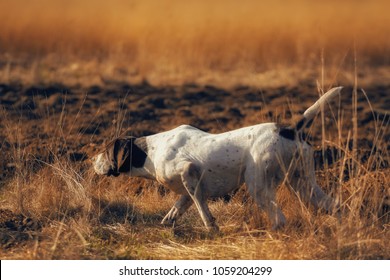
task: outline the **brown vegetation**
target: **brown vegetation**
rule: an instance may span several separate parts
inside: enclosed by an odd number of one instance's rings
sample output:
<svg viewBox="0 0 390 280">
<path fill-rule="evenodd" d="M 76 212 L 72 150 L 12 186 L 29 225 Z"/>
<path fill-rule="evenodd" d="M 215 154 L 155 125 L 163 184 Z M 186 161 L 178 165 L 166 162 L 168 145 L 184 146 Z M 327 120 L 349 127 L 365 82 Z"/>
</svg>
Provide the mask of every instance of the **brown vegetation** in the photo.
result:
<svg viewBox="0 0 390 280">
<path fill-rule="evenodd" d="M 93 7 L 86 1 L 1 1 L 0 52 L 0 200 L 0 259 L 333 259 L 390 259 L 389 213 L 390 203 L 389 132 L 390 84 L 387 1 L 334 1 L 321 3 L 304 0 L 288 1 L 234 1 L 150 1 L 94 1 Z M 318 212 L 303 204 L 284 186 L 280 187 L 278 198 L 289 223 L 280 231 L 271 231 L 266 216 L 257 209 L 243 188 L 227 202 L 220 200 L 209 203 L 221 229 L 221 234 L 211 235 L 205 231 L 196 210 L 192 208 L 182 218 L 175 229 L 158 224 L 176 199 L 176 195 L 154 182 L 126 177 L 104 178 L 94 175 L 88 159 L 100 148 L 103 140 L 120 134 L 145 135 L 171 128 L 184 123 L 215 133 L 267 121 L 291 122 L 318 98 L 318 92 L 332 85 L 345 85 L 347 92 L 316 121 L 310 132 L 315 152 L 318 182 L 326 191 L 341 201 L 344 208 L 340 217 Z"/>
</svg>

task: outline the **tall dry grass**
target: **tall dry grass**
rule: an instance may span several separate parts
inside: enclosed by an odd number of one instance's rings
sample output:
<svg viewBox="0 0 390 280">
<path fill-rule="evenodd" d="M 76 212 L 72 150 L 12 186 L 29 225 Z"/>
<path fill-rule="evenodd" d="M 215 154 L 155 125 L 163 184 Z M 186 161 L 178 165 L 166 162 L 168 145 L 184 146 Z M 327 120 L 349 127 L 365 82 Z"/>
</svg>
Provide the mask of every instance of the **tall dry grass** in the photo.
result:
<svg viewBox="0 0 390 280">
<path fill-rule="evenodd" d="M 389 259 L 389 171 L 388 167 L 389 157 L 385 136 L 388 130 L 388 119 L 380 120 L 374 118 L 375 134 L 367 136 L 367 140 L 372 142 L 372 151 L 354 150 L 353 139 L 355 134 L 351 129 L 346 138 L 340 136 L 345 126 L 353 128 L 349 119 L 338 119 L 342 112 L 335 112 L 332 126 L 325 129 L 325 145 L 335 149 L 335 162 L 319 169 L 316 175 L 321 186 L 341 203 L 341 215 L 318 212 L 302 202 L 285 186 L 281 186 L 277 197 L 288 220 L 286 227 L 280 231 L 271 231 L 267 216 L 257 209 L 254 202 L 249 198 L 244 189 L 238 192 L 228 204 L 222 200 L 210 202 L 210 207 L 223 233 L 216 235 L 208 235 L 196 210 L 193 206 L 182 218 L 176 229 L 158 225 L 162 218 L 174 203 L 177 197 L 174 193 L 168 192 L 156 183 L 139 179 L 130 179 L 123 176 L 116 178 L 103 178 L 94 174 L 88 162 L 75 163 L 65 156 L 56 156 L 57 150 L 62 148 L 62 142 L 70 141 L 72 136 L 64 131 L 59 134 L 62 141 L 53 139 L 48 154 L 54 155 L 45 159 L 31 159 L 27 148 L 17 144 L 4 158 L 8 161 L 15 161 L 15 174 L 1 188 L 2 206 L 34 221 L 35 226 L 27 227 L 27 236 L 12 235 L 10 241 L 4 244 L 0 253 L 1 259 L 110 259 L 115 258 L 142 259 Z M 3 111 L 2 120 L 6 122 L 4 129 L 7 143 L 23 143 L 24 136 L 23 123 L 9 118 Z M 56 127 L 47 126 L 54 130 L 66 129 L 67 125 L 63 123 Z M 77 116 L 67 116 L 67 121 L 72 124 Z M 42 122 L 52 122 L 52 116 L 48 115 Z M 260 122 L 269 120 L 265 117 Z M 358 135 L 365 132 L 358 130 Z"/>
<path fill-rule="evenodd" d="M 334 109 L 332 127 L 322 121 L 322 147 L 330 147 L 338 159 L 332 164 L 326 164 L 316 172 L 320 185 L 340 201 L 343 209 L 340 217 L 315 211 L 301 202 L 282 185 L 277 197 L 288 220 L 286 228 L 278 232 L 271 231 L 266 216 L 255 207 L 244 191 L 237 193 L 229 204 L 222 201 L 211 202 L 210 206 L 223 233 L 212 236 L 207 234 L 195 209 L 191 208 L 175 229 L 160 226 L 159 222 L 175 201 L 175 195 L 148 181 L 123 178 L 99 178 L 91 171 L 89 162 L 76 162 L 58 152 L 83 137 L 82 132 L 74 133 L 72 124 L 80 121 L 78 115 L 67 115 L 65 102 L 60 115 L 52 115 L 49 107 L 41 118 L 42 130 L 34 145 L 42 146 L 39 159 L 26 143 L 31 130 L 22 118 L 10 117 L 4 109 L 0 112 L 1 141 L 3 162 L 14 174 L 1 182 L 0 198 L 2 206 L 21 216 L 22 234 L 1 231 L 1 259 L 105 259 L 109 258 L 148 259 L 354 259 L 389 258 L 389 169 L 384 167 L 389 162 L 388 145 L 388 118 L 379 119 L 373 110 L 374 133 L 369 135 L 359 126 L 356 114 L 352 122 L 344 116 L 344 111 Z M 356 96 L 362 94 L 357 85 L 382 85 L 389 77 L 388 1 L 191 1 L 101 1 L 48 1 L 7 0 L 0 2 L 0 82 L 10 84 L 41 84 L 89 85 L 147 80 L 155 84 L 174 83 L 215 83 L 223 86 L 252 85 L 262 88 L 291 85 L 295 86 L 317 80 L 319 91 L 329 84 L 355 85 L 353 111 L 357 112 Z M 247 116 L 240 126 L 271 120 L 266 115 Z M 112 135 L 120 133 L 126 112 L 119 110 Z M 372 143 L 371 150 L 362 152 L 357 148 L 359 136 Z M 41 135 L 50 135 L 42 142 Z M 227 129 L 219 126 L 214 131 Z"/>
</svg>

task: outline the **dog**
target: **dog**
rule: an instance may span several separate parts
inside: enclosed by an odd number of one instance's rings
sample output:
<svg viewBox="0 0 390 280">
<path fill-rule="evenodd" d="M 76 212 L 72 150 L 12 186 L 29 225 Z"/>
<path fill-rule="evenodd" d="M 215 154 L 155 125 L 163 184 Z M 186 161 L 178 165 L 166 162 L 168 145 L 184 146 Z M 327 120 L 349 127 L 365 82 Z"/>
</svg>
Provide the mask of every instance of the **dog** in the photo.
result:
<svg viewBox="0 0 390 280">
<path fill-rule="evenodd" d="M 207 200 L 224 196 L 233 192 L 245 183 L 248 191 L 260 209 L 265 210 L 275 230 L 285 226 L 286 220 L 276 201 L 276 189 L 283 182 L 287 182 L 303 201 L 311 203 L 314 207 L 323 209 L 331 213 L 338 207 L 336 202 L 317 185 L 315 175 L 313 152 L 312 148 L 304 139 L 302 130 L 311 124 L 314 118 L 324 105 L 340 93 L 342 87 L 335 87 L 324 94 L 309 108 L 304 113 L 300 120 L 294 126 L 283 126 L 276 123 L 263 123 L 218 134 L 210 134 L 189 125 L 183 125 L 168 131 L 140 138 L 126 137 L 115 139 L 105 146 L 104 151 L 92 159 L 95 172 L 100 175 L 117 176 L 122 173 L 135 177 L 142 177 L 155 180 L 181 196 L 162 220 L 162 224 L 174 224 L 193 203 L 195 205 L 206 228 L 211 231 L 219 231 L 218 227 L 208 207 Z"/>
</svg>

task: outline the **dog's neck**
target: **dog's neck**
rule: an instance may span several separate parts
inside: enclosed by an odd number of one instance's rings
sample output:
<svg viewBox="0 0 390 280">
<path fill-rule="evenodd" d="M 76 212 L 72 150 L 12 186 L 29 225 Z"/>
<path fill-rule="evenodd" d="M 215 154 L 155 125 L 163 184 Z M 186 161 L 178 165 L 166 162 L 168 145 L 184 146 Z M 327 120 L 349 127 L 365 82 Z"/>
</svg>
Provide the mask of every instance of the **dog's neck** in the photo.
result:
<svg viewBox="0 0 390 280">
<path fill-rule="evenodd" d="M 138 177 L 156 180 L 156 172 L 155 167 L 153 163 L 149 157 L 147 157 L 143 166 L 143 167 L 140 168 L 132 167 L 130 171 L 129 170 L 129 175 L 132 177 Z"/>
<path fill-rule="evenodd" d="M 138 138 L 134 138 L 133 142 L 135 146 L 132 147 L 132 151 L 137 153 L 132 155 L 135 157 L 137 156 L 141 158 L 136 158 L 132 161 L 139 164 L 134 165 L 132 164 L 131 168 L 128 174 L 132 177 L 139 177 L 151 179 L 156 179 L 156 173 L 154 164 L 150 157 L 151 152 L 147 142 L 147 137 L 142 137 Z M 142 162 L 142 166 L 138 165 Z M 137 150 L 139 152 L 136 152 L 136 148 Z M 146 158 L 144 157 L 146 154 Z"/>
</svg>

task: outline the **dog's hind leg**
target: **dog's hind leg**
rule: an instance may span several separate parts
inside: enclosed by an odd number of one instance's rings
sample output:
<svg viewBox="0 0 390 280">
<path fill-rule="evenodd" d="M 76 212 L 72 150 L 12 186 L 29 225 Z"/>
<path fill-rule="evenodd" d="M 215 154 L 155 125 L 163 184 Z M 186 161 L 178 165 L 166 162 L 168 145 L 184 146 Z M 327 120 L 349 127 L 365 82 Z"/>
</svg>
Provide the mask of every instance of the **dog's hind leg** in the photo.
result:
<svg viewBox="0 0 390 280">
<path fill-rule="evenodd" d="M 163 219 L 161 223 L 164 224 L 174 224 L 186 211 L 193 203 L 193 202 L 192 198 L 188 195 L 181 195 L 174 205 L 171 209 Z"/>
<path fill-rule="evenodd" d="M 321 189 L 316 183 L 312 184 L 310 194 L 310 203 L 317 208 L 319 208 L 323 209 L 327 212 L 329 213 L 333 213 L 339 207 L 336 202 Z"/>
<path fill-rule="evenodd" d="M 267 173 L 266 170 L 260 170 L 247 170 L 245 177 L 245 182 L 247 186 L 248 191 L 253 198 L 260 209 L 265 210 L 272 224 L 272 228 L 275 230 L 282 228 L 285 224 L 286 220 L 284 215 L 276 202 L 276 183 L 272 177 L 267 177 Z"/>
<path fill-rule="evenodd" d="M 296 191 L 299 196 L 305 203 L 309 203 L 313 205 L 317 209 L 322 209 L 331 214 L 336 211 L 339 207 L 335 200 L 325 193 L 317 184 L 314 180 L 305 181 L 309 178 L 301 179 L 296 180 L 292 180 L 291 183 L 292 188 Z"/>
<path fill-rule="evenodd" d="M 319 187 L 316 181 L 315 173 L 314 162 L 311 150 L 307 145 L 301 152 L 298 158 L 295 169 L 289 177 L 289 179 L 291 186 L 297 193 L 302 200 L 307 203 L 311 203 L 316 209 L 323 209 L 329 213 L 332 213 L 339 207 L 336 202 Z"/>
<path fill-rule="evenodd" d="M 219 231 L 218 227 L 215 222 L 215 219 L 212 215 L 208 207 L 207 202 L 207 191 L 202 183 L 202 175 L 201 169 L 192 163 L 184 163 L 183 170 L 181 176 L 182 182 L 188 193 L 192 199 L 195 204 L 204 224 L 208 230 L 213 231 Z"/>
</svg>

